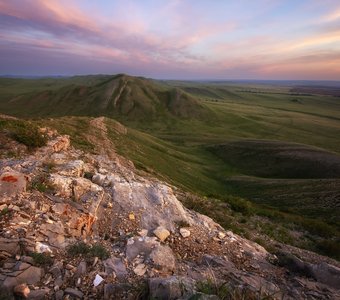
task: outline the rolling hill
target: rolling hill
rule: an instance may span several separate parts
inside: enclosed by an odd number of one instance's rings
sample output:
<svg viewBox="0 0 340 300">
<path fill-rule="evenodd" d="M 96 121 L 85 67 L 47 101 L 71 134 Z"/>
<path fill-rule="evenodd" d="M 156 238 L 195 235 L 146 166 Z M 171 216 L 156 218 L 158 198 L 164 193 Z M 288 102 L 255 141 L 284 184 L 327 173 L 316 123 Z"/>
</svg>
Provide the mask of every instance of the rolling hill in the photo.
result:
<svg viewBox="0 0 340 300">
<path fill-rule="evenodd" d="M 155 81 L 143 78 L 124 75 L 121 74 L 114 76 L 85 77 L 83 81 L 78 78 L 70 78 L 70 85 L 63 79 L 56 79 L 58 88 L 51 88 L 41 89 L 25 92 L 25 88 L 22 89 L 23 93 L 18 93 L 14 95 L 9 93 L 2 98 L 0 102 L 0 110 L 5 113 L 15 115 L 21 117 L 52 117 L 69 115 L 70 116 L 104 116 L 121 119 L 129 121 L 146 121 L 150 122 L 158 119 L 185 118 L 193 118 L 197 119 L 208 118 L 213 113 L 192 96 L 178 88 L 172 88 L 163 86 Z M 22 79 L 17 81 L 22 85 L 29 85 L 31 80 L 26 81 Z M 8 89 L 8 81 L 1 84 Z"/>
<path fill-rule="evenodd" d="M 0 113 L 27 118 L 36 118 L 32 122 L 37 125 L 55 128 L 62 134 L 70 134 L 73 145 L 87 151 L 96 152 L 110 144 L 120 154 L 132 160 L 141 171 L 161 178 L 186 191 L 198 194 L 212 205 L 203 212 L 219 218 L 219 222 L 244 230 L 258 221 L 248 215 L 264 216 L 274 223 L 269 233 L 271 237 L 298 245 L 336 257 L 340 246 L 338 239 L 340 235 L 339 205 L 340 179 L 340 98 L 326 95 L 292 93 L 293 83 L 274 84 L 270 83 L 160 81 L 124 75 L 109 76 L 102 75 L 65 78 L 22 79 L 0 78 Z M 223 217 L 223 204 L 230 205 L 238 211 L 234 217 L 240 221 L 236 225 Z M 101 132 L 94 127 L 99 116 L 106 126 L 108 143 L 101 145 Z M 207 204 L 194 202 L 184 198 L 184 202 L 191 207 L 203 210 Z M 115 119 L 122 123 L 124 134 L 117 132 Z M 294 240 L 294 230 L 303 231 L 302 238 Z M 282 237 L 275 228 L 293 231 Z M 328 238 L 332 244 L 325 250 L 323 245 Z"/>
</svg>

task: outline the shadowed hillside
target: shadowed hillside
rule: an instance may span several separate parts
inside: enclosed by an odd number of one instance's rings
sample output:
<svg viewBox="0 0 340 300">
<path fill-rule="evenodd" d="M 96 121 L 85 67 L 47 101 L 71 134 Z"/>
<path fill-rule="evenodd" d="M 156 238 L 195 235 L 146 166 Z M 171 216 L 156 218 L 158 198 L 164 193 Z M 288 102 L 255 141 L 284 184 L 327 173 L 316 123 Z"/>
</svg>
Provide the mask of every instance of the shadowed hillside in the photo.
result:
<svg viewBox="0 0 340 300">
<path fill-rule="evenodd" d="M 243 141 L 232 142 L 220 145 L 209 147 L 211 151 L 228 164 L 239 170 L 244 174 L 254 176 L 270 178 L 340 178 L 340 156 L 324 150 L 317 148 L 299 144 L 275 141 L 259 140 L 247 140 Z"/>
</svg>

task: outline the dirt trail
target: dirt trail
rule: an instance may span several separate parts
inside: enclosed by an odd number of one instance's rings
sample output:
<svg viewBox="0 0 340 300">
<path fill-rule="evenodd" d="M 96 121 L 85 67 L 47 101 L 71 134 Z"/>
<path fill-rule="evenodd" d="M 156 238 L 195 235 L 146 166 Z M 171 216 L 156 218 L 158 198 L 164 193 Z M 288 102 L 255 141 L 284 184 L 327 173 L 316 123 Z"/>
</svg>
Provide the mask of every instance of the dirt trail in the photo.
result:
<svg viewBox="0 0 340 300">
<path fill-rule="evenodd" d="M 90 133 L 87 137 L 88 141 L 95 146 L 96 151 L 101 154 L 105 154 L 109 156 L 111 159 L 117 157 L 116 150 L 115 152 L 115 147 L 111 140 L 108 138 L 107 133 L 108 132 L 107 127 L 105 123 L 105 117 L 99 117 L 90 121 Z"/>
</svg>

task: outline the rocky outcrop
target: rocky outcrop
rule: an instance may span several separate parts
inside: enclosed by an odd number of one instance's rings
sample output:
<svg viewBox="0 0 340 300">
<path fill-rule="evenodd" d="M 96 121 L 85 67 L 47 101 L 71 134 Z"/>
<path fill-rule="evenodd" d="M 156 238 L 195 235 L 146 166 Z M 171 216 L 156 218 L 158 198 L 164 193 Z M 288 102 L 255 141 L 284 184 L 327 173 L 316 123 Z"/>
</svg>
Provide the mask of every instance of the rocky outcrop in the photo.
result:
<svg viewBox="0 0 340 300">
<path fill-rule="evenodd" d="M 0 176 L 0 196 L 7 196 L 14 195 L 18 193 L 25 192 L 26 190 L 27 182 L 29 177 L 24 175 L 19 172 L 14 171 L 4 171 Z M 8 169 L 10 170 L 10 168 L 6 168 Z"/>
<path fill-rule="evenodd" d="M 0 160 L 0 289 L 8 297 L 18 296 L 30 299 L 112 299 L 129 299 L 133 296 L 141 296 L 148 292 L 151 299 L 219 299 L 218 290 L 224 287 L 226 291 L 255 298 L 268 297 L 275 299 L 336 299 L 340 297 L 339 284 L 339 270 L 337 266 L 323 263 L 311 263 L 295 257 L 276 257 L 270 254 L 261 246 L 224 229 L 210 218 L 185 208 L 177 198 L 173 187 L 156 179 L 140 177 L 130 163 L 117 156 L 113 159 L 103 155 L 87 154 L 72 148 L 67 136 L 59 137 L 53 133 L 47 146 L 24 158 Z M 213 295 L 203 294 L 209 289 Z"/>
</svg>

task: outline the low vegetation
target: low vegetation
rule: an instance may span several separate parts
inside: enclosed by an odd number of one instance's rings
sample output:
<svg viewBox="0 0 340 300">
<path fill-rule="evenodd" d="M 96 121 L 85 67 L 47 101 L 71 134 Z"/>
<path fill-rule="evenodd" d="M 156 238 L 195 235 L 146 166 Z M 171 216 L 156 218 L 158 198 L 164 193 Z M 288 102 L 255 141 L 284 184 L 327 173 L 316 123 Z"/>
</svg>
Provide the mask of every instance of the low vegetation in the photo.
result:
<svg viewBox="0 0 340 300">
<path fill-rule="evenodd" d="M 101 259 L 105 259 L 109 257 L 109 253 L 105 248 L 105 247 L 99 244 L 89 245 L 83 242 L 77 242 L 77 243 L 70 245 L 67 250 L 69 256 L 81 256 L 89 258 L 93 257 L 97 257 Z"/>
<path fill-rule="evenodd" d="M 115 76 L 92 76 L 57 79 L 24 80 L 12 79 L 0 79 L 1 92 L 0 111 L 11 115 L 44 118 L 35 121 L 1 120 L 0 130 L 29 147 L 34 147 L 43 144 L 36 125 L 54 127 L 62 134 L 70 134 L 73 146 L 83 150 L 93 152 L 99 147 L 93 144 L 91 122 L 97 116 L 106 115 L 105 123 L 108 130 L 108 136 L 118 153 L 130 159 L 141 172 L 152 174 L 184 190 L 199 195 L 194 199 L 183 197 L 182 201 L 189 207 L 211 216 L 225 227 L 245 236 L 252 237 L 255 231 L 267 237 L 260 240 L 270 248 L 268 240 L 272 239 L 313 250 L 339 259 L 340 216 L 338 197 L 340 190 L 339 155 L 340 117 L 340 105 L 338 99 L 324 93 L 315 96 L 312 89 L 305 95 L 291 87 L 260 84 L 205 82 L 156 81 L 119 75 Z M 125 133 L 115 131 L 117 123 L 112 118 L 116 119 L 128 128 Z M 38 181 L 33 186 L 37 189 L 45 189 L 44 180 Z M 108 91 L 112 91 L 111 97 L 107 97 Z M 46 165 L 46 170 L 54 167 Z M 27 105 L 17 105 L 23 102 Z"/>
<path fill-rule="evenodd" d="M 30 148 L 33 148 L 45 146 L 47 142 L 47 137 L 40 132 L 38 127 L 33 123 L 27 121 L 19 120 L 6 120 L 0 119 L 0 130 L 5 133 L 16 141 L 25 145 Z"/>
<path fill-rule="evenodd" d="M 213 279 L 209 279 L 204 281 L 198 282 L 196 288 L 198 292 L 207 295 L 212 295 L 216 296 L 221 300 L 259 300 L 257 299 L 265 300 L 270 300 L 277 299 L 276 294 L 271 295 L 267 295 L 260 290 L 258 291 L 253 291 L 244 287 L 236 287 L 228 282 L 217 282 Z M 201 295 L 199 294 L 191 297 L 190 300 L 201 299 Z"/>
<path fill-rule="evenodd" d="M 53 261 L 53 259 L 49 254 L 45 253 L 32 252 L 28 254 L 33 258 L 34 262 L 35 265 L 40 266 L 47 266 L 52 265 Z"/>
<path fill-rule="evenodd" d="M 42 173 L 39 175 L 35 176 L 32 180 L 30 187 L 33 190 L 37 190 L 41 192 L 53 192 L 55 189 L 55 187 L 49 182 L 48 173 Z"/>
</svg>

